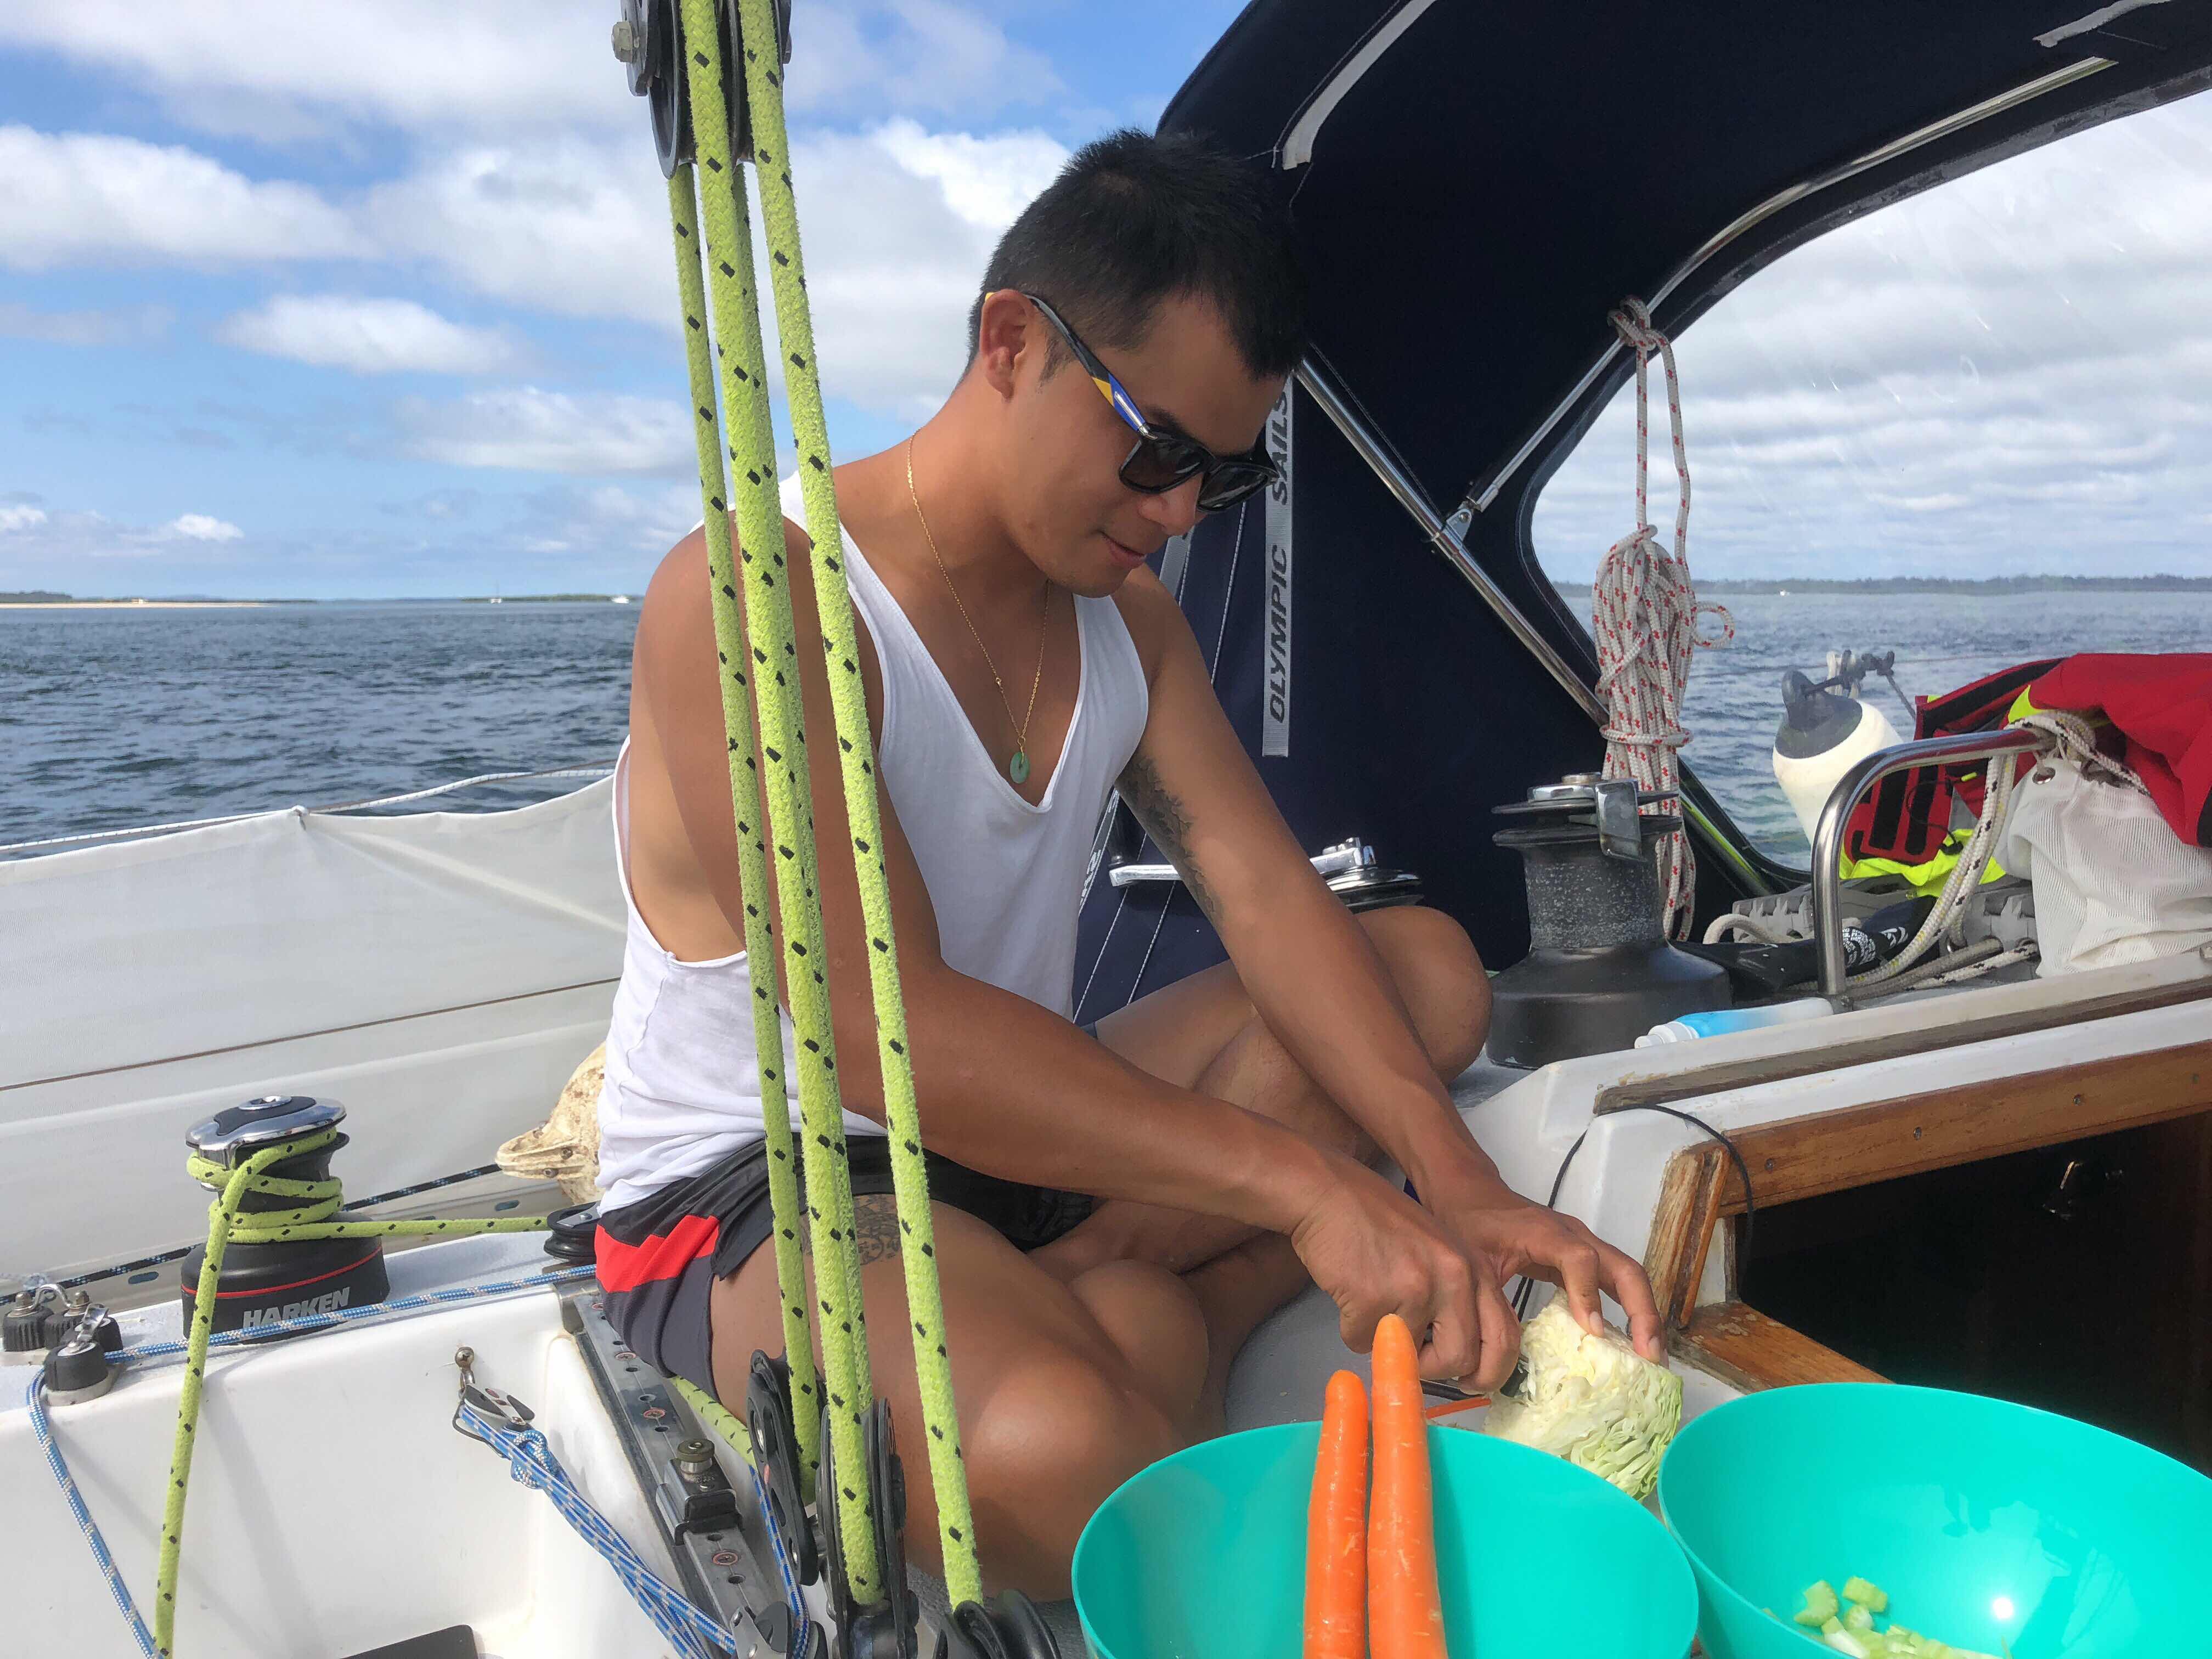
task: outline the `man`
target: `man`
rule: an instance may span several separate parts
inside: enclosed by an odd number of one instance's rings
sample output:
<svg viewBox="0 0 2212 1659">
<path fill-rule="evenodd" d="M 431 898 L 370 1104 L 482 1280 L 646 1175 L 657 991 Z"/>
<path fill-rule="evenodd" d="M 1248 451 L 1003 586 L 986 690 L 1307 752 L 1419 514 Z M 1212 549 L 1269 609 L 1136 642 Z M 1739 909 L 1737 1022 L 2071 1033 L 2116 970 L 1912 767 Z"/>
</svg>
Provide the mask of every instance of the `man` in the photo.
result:
<svg viewBox="0 0 2212 1659">
<path fill-rule="evenodd" d="M 1230 507 L 1273 480 L 1260 434 L 1303 345 L 1303 301 L 1284 220 L 1245 167 L 1188 140 L 1121 132 L 1084 149 L 1004 236 L 971 319 L 972 359 L 943 408 L 908 441 L 836 472 L 878 767 L 883 825 L 967 1463 L 988 1571 L 1036 1595 L 1064 1595 L 1073 1542 L 1099 1500 L 1136 1468 L 1220 1427 L 1227 1368 L 1257 1324 L 1312 1280 L 1337 1301 L 1345 1341 L 1364 1351 L 1380 1315 L 1396 1310 L 1422 1335 L 1425 1374 L 1493 1385 L 1510 1369 L 1518 1336 L 1499 1285 L 1516 1272 L 1559 1281 L 1586 1323 L 1608 1288 L 1654 1358 L 1659 1322 L 1641 1272 L 1581 1226 L 1508 1191 L 1452 1109 L 1444 1085 L 1478 1054 L 1489 1016 L 1486 974 L 1458 926 L 1421 908 L 1351 915 L 1327 890 L 1285 826 L 1222 714 L 1190 629 L 1145 561 L 1206 510 Z M 755 1348 L 781 1349 L 743 920 L 703 538 L 695 531 L 663 562 L 641 609 L 617 812 L 631 921 L 602 1096 L 603 1274 L 618 1324 L 640 1352 L 736 1401 Z M 819 659 L 801 651 L 839 1073 L 848 1116 L 874 1374 L 908 1448 L 923 1444 L 888 1170 L 862 929 Z M 1076 915 L 1093 826 L 1117 787 L 1216 927 L 1231 959 L 1082 1030 L 1070 1022 Z M 803 532 L 786 523 L 799 638 L 816 638 Z M 926 1481 L 911 1480 L 910 1548 L 933 1563 L 939 1538 Z M 1419 1204 L 1366 1167 L 1385 1155 L 1413 1177 Z"/>
</svg>

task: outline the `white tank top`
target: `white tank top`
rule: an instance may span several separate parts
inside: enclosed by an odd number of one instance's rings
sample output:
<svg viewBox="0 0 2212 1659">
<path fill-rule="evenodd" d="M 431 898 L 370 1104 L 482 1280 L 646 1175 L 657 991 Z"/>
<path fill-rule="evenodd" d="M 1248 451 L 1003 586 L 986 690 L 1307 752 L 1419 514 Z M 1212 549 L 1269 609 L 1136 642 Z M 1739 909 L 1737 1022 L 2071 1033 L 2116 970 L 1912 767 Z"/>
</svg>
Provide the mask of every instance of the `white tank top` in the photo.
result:
<svg viewBox="0 0 2212 1659">
<path fill-rule="evenodd" d="M 934 906 L 944 961 L 953 969 L 1072 1018 L 1076 935 L 1083 883 L 1100 813 L 1147 723 L 1148 693 L 1140 659 L 1113 599 L 1076 598 L 1080 689 L 1063 750 L 1040 805 L 1022 799 L 988 751 L 909 620 L 848 534 L 843 540 L 853 601 L 874 644 L 883 674 L 879 771 Z M 704 1170 L 763 1135 L 749 963 L 744 952 L 708 962 L 679 962 L 655 939 L 630 896 L 627 861 L 628 781 L 625 743 L 614 790 L 615 844 L 628 914 L 624 963 L 612 1012 L 599 1110 L 603 1208 L 608 1212 Z M 781 1017 L 787 1078 L 795 1072 L 792 1024 Z M 848 1133 L 881 1134 L 881 1126 L 847 1112 Z M 785 513 L 801 519 L 795 478 L 784 485 Z"/>
</svg>

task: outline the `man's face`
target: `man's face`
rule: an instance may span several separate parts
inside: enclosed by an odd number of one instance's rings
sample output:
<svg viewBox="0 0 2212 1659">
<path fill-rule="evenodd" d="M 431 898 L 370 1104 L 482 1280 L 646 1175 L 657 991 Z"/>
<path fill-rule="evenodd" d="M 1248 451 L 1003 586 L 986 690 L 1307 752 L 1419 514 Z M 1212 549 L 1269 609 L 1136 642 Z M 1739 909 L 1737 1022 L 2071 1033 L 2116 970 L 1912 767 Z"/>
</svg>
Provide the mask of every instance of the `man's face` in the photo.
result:
<svg viewBox="0 0 2212 1659">
<path fill-rule="evenodd" d="M 1199 517 L 1200 477 L 1159 495 L 1140 494 L 1121 483 L 1117 472 L 1138 438 L 1066 349 L 1048 320 L 1019 295 L 1001 293 L 988 305 L 1018 307 L 1026 318 L 1006 407 L 1012 438 L 1005 480 L 1009 525 L 1025 554 L 1048 578 L 1081 595 L 1109 595 L 1168 539 L 1189 530 Z M 1212 306 L 1201 300 L 1179 296 L 1163 302 L 1141 346 L 1118 349 L 1086 340 L 1155 427 L 1181 432 L 1223 457 L 1247 453 L 1257 442 L 1283 384 L 1281 377 L 1255 377 Z M 1048 342 L 1059 346 L 1059 367 L 1047 377 Z"/>
</svg>

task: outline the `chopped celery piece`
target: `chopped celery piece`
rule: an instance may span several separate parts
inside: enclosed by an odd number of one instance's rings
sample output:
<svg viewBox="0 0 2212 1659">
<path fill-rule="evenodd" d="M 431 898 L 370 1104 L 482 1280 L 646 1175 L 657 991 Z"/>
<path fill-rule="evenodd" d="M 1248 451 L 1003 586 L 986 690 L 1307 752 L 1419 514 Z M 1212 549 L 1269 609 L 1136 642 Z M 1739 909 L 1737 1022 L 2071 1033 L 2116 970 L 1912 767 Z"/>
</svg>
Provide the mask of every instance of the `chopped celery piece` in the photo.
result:
<svg viewBox="0 0 2212 1659">
<path fill-rule="evenodd" d="M 1803 1592 L 1804 1607 L 1793 1617 L 1808 1638 L 1856 1659 L 1998 1659 L 1978 1650 L 1954 1647 L 1893 1621 L 1885 1630 L 1874 1628 L 1874 1614 L 1887 1611 L 1889 1596 L 1871 1582 L 1855 1577 L 1846 1580 L 1841 1601 L 1827 1580 L 1820 1581 Z M 2011 1659 L 2008 1649 L 2002 1659 Z"/>
<path fill-rule="evenodd" d="M 1889 1599 L 1886 1592 L 1862 1577 L 1854 1576 L 1847 1579 L 1842 1591 L 1844 1599 L 1858 1604 L 1872 1613 L 1883 1613 L 1888 1610 Z"/>
<path fill-rule="evenodd" d="M 1826 1580 L 1818 1582 L 1803 1592 L 1804 1608 L 1795 1616 L 1798 1624 L 1818 1627 L 1826 1620 L 1835 1617 L 1839 1609 L 1836 1593 Z"/>
</svg>

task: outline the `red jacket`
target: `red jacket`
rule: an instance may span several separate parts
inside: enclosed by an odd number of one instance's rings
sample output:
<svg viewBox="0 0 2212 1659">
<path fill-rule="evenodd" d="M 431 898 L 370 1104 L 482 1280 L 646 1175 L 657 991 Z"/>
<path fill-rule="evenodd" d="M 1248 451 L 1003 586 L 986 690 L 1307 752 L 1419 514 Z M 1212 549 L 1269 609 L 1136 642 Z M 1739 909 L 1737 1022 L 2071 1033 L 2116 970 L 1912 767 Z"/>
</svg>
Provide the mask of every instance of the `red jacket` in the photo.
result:
<svg viewBox="0 0 2212 1659">
<path fill-rule="evenodd" d="M 2212 653 L 2086 653 L 2067 658 L 2029 684 L 2026 698 L 2034 709 L 2100 710 L 2124 738 L 2124 761 L 2142 779 L 2161 813 L 2185 842 L 2212 848 Z"/>
</svg>

